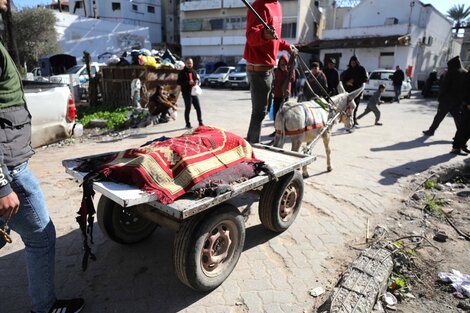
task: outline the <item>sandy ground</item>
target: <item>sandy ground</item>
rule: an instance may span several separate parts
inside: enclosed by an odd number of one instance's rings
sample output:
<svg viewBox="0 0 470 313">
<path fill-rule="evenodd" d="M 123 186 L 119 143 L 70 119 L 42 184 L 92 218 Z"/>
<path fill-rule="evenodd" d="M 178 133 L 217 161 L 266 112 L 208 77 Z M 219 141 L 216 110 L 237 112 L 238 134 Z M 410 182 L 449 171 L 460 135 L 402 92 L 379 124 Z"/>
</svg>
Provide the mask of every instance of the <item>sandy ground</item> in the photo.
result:
<svg viewBox="0 0 470 313">
<path fill-rule="evenodd" d="M 83 296 L 87 302 L 85 312 L 311 312 L 318 302 L 307 291 L 319 285 L 331 290 L 343 269 L 356 254 L 347 248 L 350 244 L 364 241 L 367 219 L 373 225 L 386 219 L 400 207 L 402 200 L 410 197 L 405 188 L 411 179 L 436 166 L 457 166 L 470 158 L 449 154 L 455 129 L 451 118 L 446 118 L 433 137 L 425 137 L 420 133 L 429 126 L 436 110 L 437 101 L 422 99 L 416 94 L 409 100 L 403 100 L 399 103 L 386 103 L 381 106 L 383 126 L 374 126 L 372 113 L 360 120 L 360 127 L 350 135 L 339 125 L 335 125 L 331 142 L 333 172 L 327 173 L 323 146 L 320 141 L 314 149 L 319 159 L 308 167 L 312 176 L 305 180 L 304 204 L 298 218 L 289 230 L 281 234 L 272 234 L 263 229 L 257 216 L 257 199 L 251 194 L 237 198 L 235 202 L 241 209 L 252 208 L 247 224 L 247 237 L 244 251 L 236 268 L 226 282 L 209 294 L 199 294 L 188 289 L 177 280 L 172 268 L 171 250 L 174 233 L 161 228 L 145 242 L 132 246 L 121 246 L 108 239 L 95 226 L 95 247 L 99 259 L 84 273 L 80 271 L 81 251 L 80 233 L 74 219 L 81 197 L 81 190 L 76 182 L 65 173 L 60 161 L 65 159 L 119 150 L 140 145 L 148 140 L 161 136 L 176 136 L 184 131 L 184 121 L 181 109 L 177 121 L 127 132 L 118 136 L 100 136 L 78 140 L 74 144 L 58 145 L 38 149 L 29 164 L 40 182 L 53 220 L 57 229 L 56 285 L 59 297 Z M 201 99 L 204 121 L 208 125 L 222 127 L 245 137 L 251 109 L 250 94 L 246 91 L 237 91 L 205 89 Z M 14 243 L 0 250 L 0 313 L 28 312 L 29 302 L 23 256 L 24 247 L 18 235 L 13 236 Z M 262 134 L 267 142 L 273 129 L 271 121 L 265 121 Z M 194 109 L 191 123 L 196 124 Z M 365 104 L 360 104 L 359 113 L 364 110 Z"/>
</svg>

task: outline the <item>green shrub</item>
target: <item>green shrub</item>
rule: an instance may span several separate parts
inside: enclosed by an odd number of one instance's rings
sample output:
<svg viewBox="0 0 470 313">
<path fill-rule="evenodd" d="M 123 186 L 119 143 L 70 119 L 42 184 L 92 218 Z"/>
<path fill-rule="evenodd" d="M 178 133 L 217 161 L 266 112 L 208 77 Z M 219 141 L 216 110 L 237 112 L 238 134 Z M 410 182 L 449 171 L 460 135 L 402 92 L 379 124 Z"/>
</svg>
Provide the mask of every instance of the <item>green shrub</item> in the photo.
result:
<svg viewBox="0 0 470 313">
<path fill-rule="evenodd" d="M 87 109 L 82 112 L 78 111 L 78 121 L 83 124 L 84 127 L 87 127 L 91 120 L 100 119 L 107 120 L 106 128 L 110 130 L 113 129 L 120 129 L 124 128 L 128 119 L 128 112 L 133 109 L 130 107 L 123 107 L 117 108 L 106 106 L 99 106 L 93 107 Z"/>
</svg>

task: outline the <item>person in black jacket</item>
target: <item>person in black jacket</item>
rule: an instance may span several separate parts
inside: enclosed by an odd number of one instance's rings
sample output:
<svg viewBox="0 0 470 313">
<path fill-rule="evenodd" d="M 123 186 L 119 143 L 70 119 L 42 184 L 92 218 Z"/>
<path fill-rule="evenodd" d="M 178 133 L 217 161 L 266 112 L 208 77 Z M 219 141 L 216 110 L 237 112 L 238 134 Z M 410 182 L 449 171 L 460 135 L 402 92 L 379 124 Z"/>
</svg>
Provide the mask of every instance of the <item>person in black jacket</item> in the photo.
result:
<svg viewBox="0 0 470 313">
<path fill-rule="evenodd" d="M 327 67 L 323 69 L 323 73 L 325 74 L 327 81 L 327 85 L 328 89 L 327 90 L 330 96 L 333 96 L 338 94 L 337 87 L 339 83 L 340 79 L 340 76 L 338 71 L 335 67 L 335 60 L 333 59 L 328 59 L 327 63 Z"/>
<path fill-rule="evenodd" d="M 462 100 L 463 104 L 462 106 L 460 126 L 458 128 L 454 137 L 451 153 L 455 154 L 464 155 L 470 153 L 470 151 L 467 147 L 467 143 L 470 138 L 470 72 L 467 72 L 465 76 L 463 86 L 465 86 L 463 91 Z"/>
<path fill-rule="evenodd" d="M 347 69 L 342 73 L 341 78 L 344 87 L 347 92 L 351 92 L 357 89 L 361 88 L 368 78 L 367 72 L 364 67 L 360 65 L 360 63 L 354 54 L 350 59 Z M 357 122 L 357 112 L 362 94 L 362 92 L 359 96 L 354 99 L 356 106 L 353 113 L 354 126 L 360 125 Z"/>
<path fill-rule="evenodd" d="M 394 85 L 395 97 L 395 101 L 399 103 L 400 101 L 401 90 L 403 82 L 405 78 L 404 72 L 402 71 L 398 65 L 396 66 L 396 70 L 394 73 L 392 77 L 393 87 Z"/>
<path fill-rule="evenodd" d="M 193 105 L 196 111 L 199 124 L 199 126 L 203 126 L 202 115 L 198 96 L 193 96 L 191 93 L 192 88 L 198 83 L 199 79 L 197 73 L 193 68 L 193 61 L 191 58 L 187 58 L 185 62 L 185 67 L 178 75 L 177 83 L 181 86 L 181 90 L 183 98 L 185 104 L 185 108 L 184 117 L 185 115 L 186 128 L 191 128 L 190 117 L 191 105 Z"/>
<path fill-rule="evenodd" d="M 25 246 L 24 250 L 28 279 L 29 290 L 31 298 L 31 313 L 66 312 L 75 313 L 81 311 L 84 305 L 84 299 L 57 300 L 54 289 L 55 263 L 55 250 L 56 234 L 54 225 L 49 215 L 42 191 L 38 182 L 28 166 L 28 161 L 34 153 L 31 144 L 31 117 L 26 104 L 21 78 L 15 64 L 2 43 L 0 43 L 0 231 L 0 247 L 9 241 L 6 230 L 7 226 L 19 234 Z M 8 0 L 0 0 L 0 11 L 5 12 L 9 9 Z M 9 284 L 3 280 L 1 284 L 7 288 L 17 288 L 12 280 Z M 10 300 L 1 295 L 2 306 Z"/>
<path fill-rule="evenodd" d="M 438 100 L 438 110 L 429 129 L 424 131 L 423 134 L 427 136 L 433 136 L 436 130 L 444 118 L 449 113 L 453 116 L 456 127 L 458 129 L 460 124 L 462 99 L 462 95 L 464 88 L 463 81 L 464 83 L 465 70 L 462 66 L 461 61 L 458 55 L 447 62 L 448 70 L 442 80 Z"/>
</svg>

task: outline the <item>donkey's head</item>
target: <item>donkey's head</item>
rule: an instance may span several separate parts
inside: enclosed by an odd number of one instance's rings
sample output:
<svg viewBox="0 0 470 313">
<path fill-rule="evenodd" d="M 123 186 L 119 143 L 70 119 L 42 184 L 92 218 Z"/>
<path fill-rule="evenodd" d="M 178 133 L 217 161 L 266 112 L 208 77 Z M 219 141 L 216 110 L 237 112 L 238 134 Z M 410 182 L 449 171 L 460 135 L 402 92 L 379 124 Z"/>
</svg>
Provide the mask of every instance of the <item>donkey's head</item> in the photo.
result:
<svg viewBox="0 0 470 313">
<path fill-rule="evenodd" d="M 344 124 L 346 128 L 351 128 L 353 125 L 353 112 L 356 107 L 356 103 L 355 103 L 354 99 L 360 95 L 364 88 L 364 85 L 360 88 L 349 93 L 345 91 L 341 81 L 338 86 L 338 90 L 339 94 L 332 97 L 332 99 L 336 106 L 336 111 L 340 113 L 339 120 Z"/>
</svg>

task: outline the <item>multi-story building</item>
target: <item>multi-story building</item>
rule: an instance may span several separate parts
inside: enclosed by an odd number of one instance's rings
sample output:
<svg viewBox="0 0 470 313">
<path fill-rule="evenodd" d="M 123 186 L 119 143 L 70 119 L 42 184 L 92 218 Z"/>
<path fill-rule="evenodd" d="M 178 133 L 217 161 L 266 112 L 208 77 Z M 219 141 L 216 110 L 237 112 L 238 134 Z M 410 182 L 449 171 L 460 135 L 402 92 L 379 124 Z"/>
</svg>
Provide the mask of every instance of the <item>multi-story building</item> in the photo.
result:
<svg viewBox="0 0 470 313">
<path fill-rule="evenodd" d="M 465 28 L 462 45 L 461 53 L 460 57 L 465 67 L 466 65 L 467 70 L 470 70 L 470 25 Z"/>
<path fill-rule="evenodd" d="M 247 9 L 241 0 L 195 0 L 191 1 L 182 1 L 180 5 L 181 21 L 181 37 L 182 57 L 192 57 L 196 63 L 219 62 L 234 64 L 242 58 L 245 42 Z M 280 0 L 283 12 L 282 38 L 292 43 L 309 42 L 319 37 L 321 18 L 320 11 L 313 1 L 307 0 Z"/>
<path fill-rule="evenodd" d="M 330 58 L 335 58 L 340 71 L 345 69 L 351 56 L 356 55 L 364 67 L 369 71 L 381 68 L 392 69 L 397 65 L 407 69 L 407 74 L 413 77 L 413 83 L 423 82 L 431 71 L 436 68 L 445 67 L 447 60 L 456 55 L 460 54 L 460 45 L 452 36 L 452 23 L 440 12 L 431 5 L 412 0 L 362 0 L 358 5 L 348 8 L 333 8 L 334 12 L 327 15 L 327 23 L 328 29 L 324 29 L 322 39 L 308 45 L 302 50 L 315 54 L 320 61 Z"/>
<path fill-rule="evenodd" d="M 76 14 L 81 16 L 93 18 L 98 18 L 102 20 L 121 23 L 130 24 L 137 26 L 149 27 L 150 35 L 149 41 L 153 44 L 160 44 L 162 41 L 162 28 L 164 23 L 162 21 L 162 6 L 160 0 L 69 0 L 69 9 L 70 13 Z M 176 0 L 166 0 L 172 2 Z"/>
<path fill-rule="evenodd" d="M 180 19 L 179 8 L 180 0 L 167 0 L 161 2 L 162 6 L 161 11 L 162 9 L 162 42 L 173 51 L 177 52 L 179 54 L 181 53 L 180 40 Z"/>
</svg>

